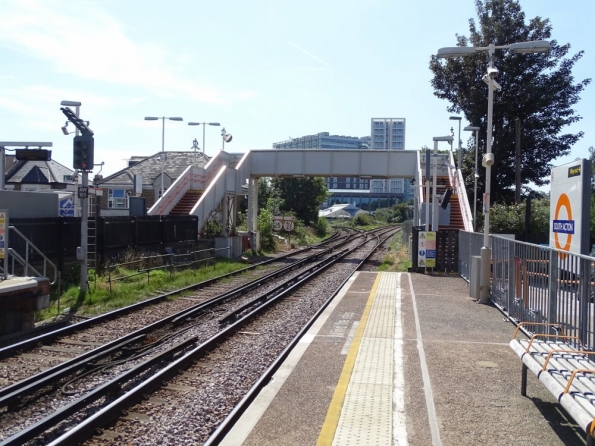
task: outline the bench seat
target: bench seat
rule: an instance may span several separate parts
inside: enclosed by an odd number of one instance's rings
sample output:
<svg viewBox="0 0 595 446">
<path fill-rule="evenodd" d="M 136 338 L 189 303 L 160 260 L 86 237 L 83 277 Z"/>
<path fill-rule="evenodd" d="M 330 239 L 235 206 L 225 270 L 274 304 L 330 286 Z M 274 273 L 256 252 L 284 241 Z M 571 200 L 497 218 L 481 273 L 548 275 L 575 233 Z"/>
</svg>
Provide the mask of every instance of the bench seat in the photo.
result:
<svg viewBox="0 0 595 446">
<path fill-rule="evenodd" d="M 534 325 L 552 325 L 526 322 L 519 324 L 509 345 L 522 361 L 521 388 L 521 394 L 526 397 L 527 370 L 530 370 L 558 401 L 579 426 L 587 433 L 587 445 L 594 446 L 595 422 L 595 352 L 582 350 L 580 341 L 576 338 L 562 335 L 563 333 L 546 335 L 542 334 L 535 335 L 530 339 L 516 339 L 520 327 Z"/>
</svg>

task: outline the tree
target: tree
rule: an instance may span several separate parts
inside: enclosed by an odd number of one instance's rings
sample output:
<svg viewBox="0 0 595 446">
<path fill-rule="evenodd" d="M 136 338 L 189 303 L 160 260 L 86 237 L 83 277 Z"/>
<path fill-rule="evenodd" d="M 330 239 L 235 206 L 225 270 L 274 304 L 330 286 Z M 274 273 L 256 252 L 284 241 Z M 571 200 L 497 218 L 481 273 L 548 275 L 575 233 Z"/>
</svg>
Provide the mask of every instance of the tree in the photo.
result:
<svg viewBox="0 0 595 446">
<path fill-rule="evenodd" d="M 469 37 L 457 35 L 457 46 L 487 47 L 491 43 L 501 45 L 534 40 L 549 40 L 552 48 L 548 53 L 534 54 L 514 54 L 497 49 L 494 64 L 499 70 L 497 81 L 503 89 L 494 94 L 493 132 L 492 150 L 496 161 L 492 168 L 492 201 L 509 201 L 514 197 L 515 173 L 515 122 L 518 117 L 521 122 L 521 172 L 522 184 L 534 183 L 538 186 L 548 184 L 552 160 L 570 153 L 571 148 L 583 135 L 582 131 L 575 134 L 562 132 L 564 127 L 580 120 L 572 108 L 579 100 L 579 95 L 592 79 L 586 79 L 575 84 L 571 69 L 583 54 L 583 50 L 567 58 L 570 48 L 569 44 L 561 45 L 555 40 L 551 40 L 552 27 L 549 20 L 536 17 L 525 23 L 525 16 L 517 0 L 476 0 L 478 26 L 473 19 L 469 20 Z M 479 52 L 471 56 L 440 60 L 433 56 L 430 62 L 430 68 L 434 75 L 431 82 L 436 96 L 450 102 L 447 111 L 455 113 L 463 112 L 470 124 L 481 128 L 479 146 L 485 148 L 487 127 L 487 86 L 481 79 L 486 71 L 487 52 Z M 463 169 L 467 190 L 473 190 L 474 150 L 468 150 L 463 161 Z M 486 177 L 479 176 L 482 184 Z"/>
<path fill-rule="evenodd" d="M 318 220 L 318 211 L 320 204 L 327 199 L 328 195 L 325 179 L 321 177 L 313 178 L 296 178 L 274 179 L 272 181 L 273 188 L 278 190 L 282 202 L 279 209 L 284 212 L 293 212 L 297 218 L 301 220 L 306 224 L 310 224 Z"/>
</svg>

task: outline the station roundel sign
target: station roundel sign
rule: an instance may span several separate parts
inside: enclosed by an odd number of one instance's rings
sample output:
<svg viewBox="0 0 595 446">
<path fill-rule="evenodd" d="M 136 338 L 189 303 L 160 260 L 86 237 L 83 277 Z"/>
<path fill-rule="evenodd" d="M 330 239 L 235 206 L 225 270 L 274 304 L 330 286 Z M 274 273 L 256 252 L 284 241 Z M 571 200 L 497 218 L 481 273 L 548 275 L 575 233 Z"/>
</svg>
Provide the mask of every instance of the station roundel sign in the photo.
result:
<svg viewBox="0 0 595 446">
<path fill-rule="evenodd" d="M 558 199 L 556 205 L 554 219 L 559 220 L 560 214 L 560 210 L 565 207 L 567 214 L 567 219 L 572 221 L 572 212 L 570 200 L 567 194 L 562 193 Z M 554 235 L 555 247 L 562 250 L 566 251 L 570 250 L 572 238 L 572 234 L 567 234 L 566 242 L 564 246 L 561 246 L 558 232 L 555 232 Z M 568 255 L 562 254 L 559 255 L 564 258 Z"/>
<path fill-rule="evenodd" d="M 283 229 L 288 232 L 293 231 L 294 227 L 294 222 L 291 220 L 285 220 L 283 223 Z"/>
</svg>

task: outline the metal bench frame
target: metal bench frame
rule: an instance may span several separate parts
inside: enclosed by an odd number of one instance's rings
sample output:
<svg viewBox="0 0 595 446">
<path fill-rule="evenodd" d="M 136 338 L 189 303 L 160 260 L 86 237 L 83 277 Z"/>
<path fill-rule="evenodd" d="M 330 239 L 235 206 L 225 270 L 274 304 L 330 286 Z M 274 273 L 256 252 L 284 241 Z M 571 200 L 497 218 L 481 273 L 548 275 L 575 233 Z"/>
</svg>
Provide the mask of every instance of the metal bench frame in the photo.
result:
<svg viewBox="0 0 595 446">
<path fill-rule="evenodd" d="M 587 435 L 587 446 L 595 446 L 595 352 L 584 350 L 581 340 L 576 337 L 564 335 L 562 327 L 556 324 L 528 322 L 520 322 L 509 345 L 522 361 L 521 382 L 521 395 L 526 396 L 527 376 L 527 370 L 531 370 Z M 516 339 L 522 326 L 540 326 L 548 327 L 558 332 L 554 334 L 536 334 L 527 339 Z"/>
</svg>

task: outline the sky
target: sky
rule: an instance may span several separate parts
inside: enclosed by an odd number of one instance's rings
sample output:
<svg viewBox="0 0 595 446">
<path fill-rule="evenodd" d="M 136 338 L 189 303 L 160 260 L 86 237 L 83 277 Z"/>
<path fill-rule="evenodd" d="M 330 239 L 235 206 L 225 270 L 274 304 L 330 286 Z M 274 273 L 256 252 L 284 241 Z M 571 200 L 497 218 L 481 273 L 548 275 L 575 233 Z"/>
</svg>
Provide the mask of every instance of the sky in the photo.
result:
<svg viewBox="0 0 595 446">
<path fill-rule="evenodd" d="M 406 118 L 406 150 L 433 146 L 432 137 L 450 135 L 449 103 L 434 97 L 428 61 L 439 48 L 456 45 L 456 34 L 469 35 L 469 19 L 476 19 L 474 0 L 297 0 L 172 0 L 165 2 L 123 0 L 0 0 L 0 141 L 52 142 L 52 159 L 72 168 L 72 138 L 60 130 L 66 119 L 60 110 L 62 100 L 81 101 L 80 115 L 95 133 L 95 163 L 105 162 L 101 172 L 105 177 L 126 167 L 130 156 L 151 156 L 162 150 L 162 121 L 145 121 L 145 116 L 182 117 L 183 122 L 165 120 L 164 149 L 168 151 L 192 150 L 195 137 L 202 150 L 203 126 L 187 126 L 188 122 L 219 122 L 223 127 L 205 127 L 206 153 L 212 155 L 222 148 L 221 128 L 234 137 L 224 148 L 233 153 L 272 148 L 272 143 L 320 132 L 351 136 L 370 136 L 370 118 Z M 595 60 L 594 2 L 587 0 L 520 0 L 527 19 L 537 16 L 551 19 L 552 37 L 562 44 L 571 43 L 571 54 L 584 49 L 585 55 L 574 67 L 575 82 L 594 76 Z M 588 146 L 595 146 L 595 83 L 586 88 L 574 110 L 584 119 L 564 130 L 573 132 L 584 131 L 584 137 L 573 147 L 572 154 L 552 161 L 557 166 L 588 156 Z"/>
</svg>

